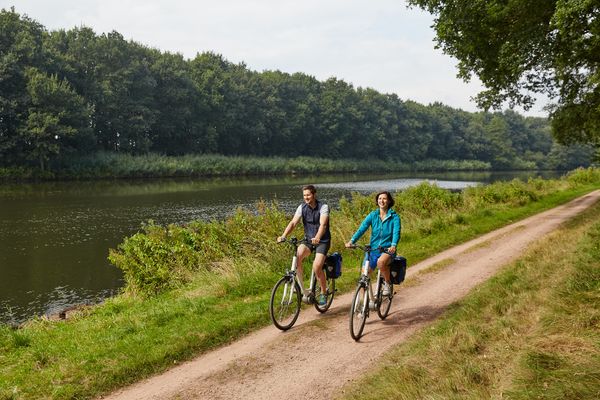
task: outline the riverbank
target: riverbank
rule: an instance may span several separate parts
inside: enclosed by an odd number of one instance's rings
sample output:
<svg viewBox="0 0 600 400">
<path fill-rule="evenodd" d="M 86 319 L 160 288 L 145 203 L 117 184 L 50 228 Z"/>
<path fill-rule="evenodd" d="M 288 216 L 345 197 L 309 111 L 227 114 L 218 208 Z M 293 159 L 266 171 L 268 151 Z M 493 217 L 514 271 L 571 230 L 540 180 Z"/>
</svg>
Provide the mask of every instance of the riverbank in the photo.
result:
<svg viewBox="0 0 600 400">
<path fill-rule="evenodd" d="M 491 163 L 474 160 L 425 160 L 407 163 L 377 159 L 335 159 L 304 157 L 283 158 L 279 157 L 244 157 L 213 155 L 191 155 L 174 157 L 151 154 L 139 156 L 113 153 L 98 153 L 85 157 L 67 159 L 52 166 L 49 170 L 44 171 L 31 167 L 0 167 L 0 181 L 19 180 L 67 180 L 100 179 L 151 178 L 191 177 L 243 176 L 306 175 L 337 173 L 366 173 L 422 171 L 491 171 Z"/>
<path fill-rule="evenodd" d="M 264 204 L 256 215 L 240 211 L 227 221 L 204 223 L 198 222 L 183 226 L 147 225 L 143 232 L 125 240 L 119 250 L 112 253 L 113 261 L 125 271 L 128 286 L 125 294 L 112 299 L 99 306 L 84 310 L 68 321 L 52 322 L 41 319 L 29 322 L 23 329 L 15 330 L 4 327 L 0 329 L 0 345 L 2 349 L 0 394 L 6 398 L 58 398 L 91 397 L 155 373 L 192 356 L 236 339 L 254 329 L 269 323 L 266 307 L 270 288 L 287 265 L 288 250 L 274 243 L 274 239 L 286 223 L 288 216 L 273 206 Z M 397 196 L 397 207 L 403 219 L 402 253 L 413 263 L 452 245 L 574 198 L 600 186 L 600 171 L 591 169 L 578 171 L 561 180 L 532 179 L 527 182 L 514 181 L 467 189 L 462 193 L 451 193 L 427 184 L 410 189 Z M 358 196 L 341 201 L 340 208 L 332 213 L 334 249 L 339 249 L 373 205 L 371 196 Z M 356 276 L 350 267 L 359 263 L 356 253 L 344 252 L 344 274 L 338 282 L 342 292 L 353 286 Z"/>
</svg>

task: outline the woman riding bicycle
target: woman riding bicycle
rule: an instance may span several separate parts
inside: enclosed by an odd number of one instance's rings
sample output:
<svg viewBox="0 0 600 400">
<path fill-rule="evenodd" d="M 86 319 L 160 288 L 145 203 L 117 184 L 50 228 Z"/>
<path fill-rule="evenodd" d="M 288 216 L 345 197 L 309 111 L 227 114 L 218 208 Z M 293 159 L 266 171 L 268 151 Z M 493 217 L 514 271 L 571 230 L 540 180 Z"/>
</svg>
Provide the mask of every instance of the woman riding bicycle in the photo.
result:
<svg viewBox="0 0 600 400">
<path fill-rule="evenodd" d="M 383 295 L 386 296 L 390 295 L 390 265 L 396 253 L 396 246 L 400 239 L 401 229 L 401 223 L 399 215 L 391 209 L 395 203 L 391 194 L 387 191 L 381 191 L 374 197 L 378 208 L 367 215 L 356 232 L 345 246 L 352 247 L 371 226 L 371 231 L 370 246 L 372 250 L 369 264 L 373 270 L 376 266 L 380 269 L 385 280 L 383 287 Z M 387 250 L 381 253 L 381 247 Z"/>
</svg>

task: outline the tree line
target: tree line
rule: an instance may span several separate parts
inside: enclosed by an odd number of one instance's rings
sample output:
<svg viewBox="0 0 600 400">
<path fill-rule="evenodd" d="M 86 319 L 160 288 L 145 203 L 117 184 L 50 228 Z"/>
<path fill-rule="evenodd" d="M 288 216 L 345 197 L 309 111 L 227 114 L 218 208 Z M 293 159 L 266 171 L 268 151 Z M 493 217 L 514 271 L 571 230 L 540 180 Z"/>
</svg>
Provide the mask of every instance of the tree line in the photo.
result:
<svg viewBox="0 0 600 400">
<path fill-rule="evenodd" d="M 100 152 L 140 155 L 151 153 L 167 155 L 208 154 L 293 157 L 302 156 L 354 159 L 379 159 L 409 163 L 422 160 L 476 160 L 488 162 L 496 169 L 521 168 L 567 168 L 589 164 L 593 149 L 583 146 L 562 147 L 552 139 L 548 122 L 545 118 L 525 117 L 513 111 L 472 113 L 437 103 L 425 105 L 367 88 L 356 87 L 334 77 L 323 81 L 303 73 L 290 74 L 278 71 L 251 71 L 244 63 L 235 64 L 212 52 L 199 53 L 191 59 L 126 40 L 117 32 L 98 34 L 88 27 L 49 31 L 28 16 L 19 14 L 13 9 L 0 11 L 0 166 L 36 166 L 43 171 L 57 162 Z"/>
</svg>

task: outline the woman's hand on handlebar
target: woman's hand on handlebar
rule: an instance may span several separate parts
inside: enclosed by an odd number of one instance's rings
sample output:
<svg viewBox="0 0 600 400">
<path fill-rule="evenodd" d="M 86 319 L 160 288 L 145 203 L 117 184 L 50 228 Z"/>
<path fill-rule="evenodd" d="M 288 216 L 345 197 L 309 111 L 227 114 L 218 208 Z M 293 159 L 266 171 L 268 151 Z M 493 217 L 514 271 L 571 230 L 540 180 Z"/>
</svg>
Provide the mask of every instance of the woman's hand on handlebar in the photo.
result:
<svg viewBox="0 0 600 400">
<path fill-rule="evenodd" d="M 385 253 L 391 256 L 394 255 L 396 248 L 395 246 L 392 246 L 388 248 L 378 247 L 378 250 L 383 253 Z"/>
<path fill-rule="evenodd" d="M 346 243 L 345 246 L 347 248 L 354 248 L 357 246 L 353 243 L 351 242 L 353 241 L 350 241 Z"/>
<path fill-rule="evenodd" d="M 281 243 L 286 241 L 286 237 L 282 236 L 281 236 L 276 239 L 277 243 Z"/>
</svg>

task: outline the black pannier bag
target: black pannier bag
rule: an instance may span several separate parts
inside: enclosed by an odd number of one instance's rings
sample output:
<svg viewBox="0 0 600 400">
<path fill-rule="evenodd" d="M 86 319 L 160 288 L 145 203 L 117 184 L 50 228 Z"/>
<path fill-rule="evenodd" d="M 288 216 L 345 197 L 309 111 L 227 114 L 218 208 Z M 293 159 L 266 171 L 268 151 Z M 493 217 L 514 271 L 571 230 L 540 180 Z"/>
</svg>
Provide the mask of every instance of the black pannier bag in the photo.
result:
<svg viewBox="0 0 600 400">
<path fill-rule="evenodd" d="M 335 252 L 327 256 L 324 267 L 325 272 L 328 279 L 332 278 L 336 279 L 341 276 L 342 272 L 342 256 L 339 252 Z"/>
<path fill-rule="evenodd" d="M 405 278 L 407 265 L 407 261 L 405 257 L 401 256 L 396 256 L 392 262 L 391 267 L 391 279 L 393 284 L 399 284 L 403 282 Z"/>
</svg>

